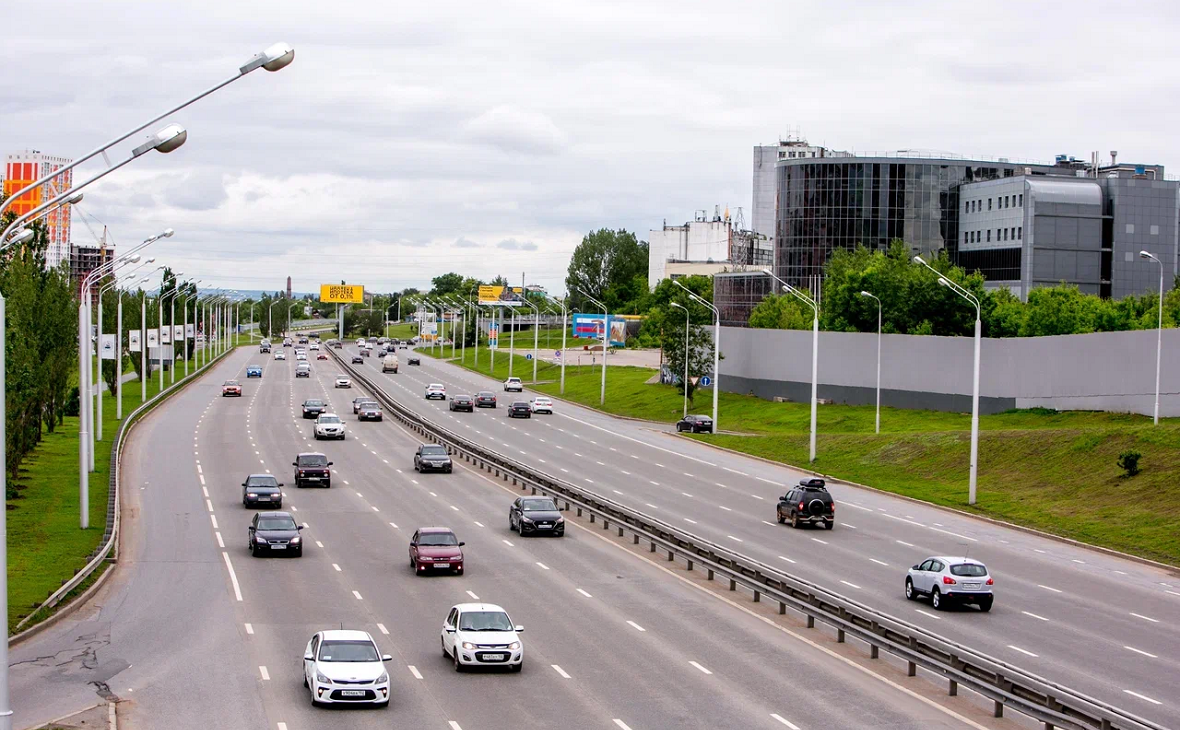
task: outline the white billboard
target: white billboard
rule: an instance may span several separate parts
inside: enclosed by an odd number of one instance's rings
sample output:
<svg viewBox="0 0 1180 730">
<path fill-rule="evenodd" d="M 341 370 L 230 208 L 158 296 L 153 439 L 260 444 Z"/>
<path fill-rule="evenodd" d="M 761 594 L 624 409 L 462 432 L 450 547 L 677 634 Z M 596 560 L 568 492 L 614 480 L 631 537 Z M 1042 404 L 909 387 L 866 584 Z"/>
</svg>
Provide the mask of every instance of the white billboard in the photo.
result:
<svg viewBox="0 0 1180 730">
<path fill-rule="evenodd" d="M 171 335 L 172 331 L 170 326 L 164 325 L 159 330 L 161 340 L 161 344 L 171 344 Z"/>
<path fill-rule="evenodd" d="M 154 328 L 147 330 L 146 342 L 149 349 L 157 347 L 159 344 L 159 335 L 158 330 Z"/>
<path fill-rule="evenodd" d="M 187 329 L 185 329 L 185 337 L 188 339 L 193 339 L 195 335 L 195 324 L 190 323 L 183 326 Z"/>
<path fill-rule="evenodd" d="M 173 341 L 178 342 L 184 339 L 184 325 L 173 325 Z"/>
<path fill-rule="evenodd" d="M 141 339 L 139 330 L 130 330 L 128 333 L 129 347 L 129 351 L 134 352 L 141 352 Z"/>
<path fill-rule="evenodd" d="M 115 359 L 115 334 L 102 334 L 100 344 L 100 359 L 109 360 Z"/>
</svg>

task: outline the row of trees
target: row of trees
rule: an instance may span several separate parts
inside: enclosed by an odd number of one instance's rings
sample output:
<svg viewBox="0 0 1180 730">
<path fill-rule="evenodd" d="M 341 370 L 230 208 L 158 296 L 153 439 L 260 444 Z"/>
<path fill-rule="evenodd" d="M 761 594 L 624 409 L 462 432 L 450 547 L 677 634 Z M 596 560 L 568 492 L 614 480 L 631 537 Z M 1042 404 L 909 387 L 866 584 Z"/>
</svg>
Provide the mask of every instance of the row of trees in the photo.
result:
<svg viewBox="0 0 1180 730">
<path fill-rule="evenodd" d="M 23 460 L 40 441 L 44 432 L 52 433 L 66 415 L 77 414 L 77 392 L 71 396 L 72 375 L 77 369 L 77 302 L 68 271 L 63 267 L 45 268 L 45 255 L 48 245 L 47 230 L 39 223 L 33 223 L 35 237 L 25 246 L 13 249 L 0 258 L 0 288 L 6 299 L 6 455 L 9 475 L 6 499 L 15 497 L 15 480 Z M 16 215 L 9 213 L 0 224 L 0 229 L 6 227 Z"/>
<path fill-rule="evenodd" d="M 947 287 L 939 286 L 936 275 L 912 262 L 910 248 L 896 239 L 886 252 L 861 248 L 833 251 L 826 264 L 821 300 L 820 327 L 830 331 L 875 332 L 877 328 L 877 303 L 860 292 L 867 291 L 880 298 L 884 333 L 935 335 L 972 335 L 975 316 L 973 308 Z M 984 277 L 979 272 L 967 273 L 942 254 L 930 263 L 941 275 L 970 291 L 980 301 L 983 335 L 987 337 L 1023 337 L 1156 328 L 1159 298 L 1155 292 L 1113 300 L 1081 293 L 1074 285 L 1033 288 L 1025 303 L 1007 289 L 984 289 Z M 749 325 L 761 328 L 810 329 L 814 313 L 790 294 L 769 296 L 751 311 Z M 1164 326 L 1173 327 L 1180 321 L 1180 289 L 1174 288 L 1164 295 Z"/>
</svg>

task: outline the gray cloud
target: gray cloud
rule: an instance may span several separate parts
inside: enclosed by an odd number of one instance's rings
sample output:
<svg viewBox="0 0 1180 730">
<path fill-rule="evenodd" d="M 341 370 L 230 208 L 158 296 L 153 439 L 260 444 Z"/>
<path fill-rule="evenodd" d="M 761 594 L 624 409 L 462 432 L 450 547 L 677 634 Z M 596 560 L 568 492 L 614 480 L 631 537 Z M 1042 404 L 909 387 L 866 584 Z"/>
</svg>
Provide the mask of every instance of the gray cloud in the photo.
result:
<svg viewBox="0 0 1180 730">
<path fill-rule="evenodd" d="M 514 239 L 505 239 L 496 244 L 496 248 L 507 250 L 534 251 L 538 249 L 538 245 L 531 241 L 519 242 Z"/>
<path fill-rule="evenodd" d="M 481 248 L 482 244 L 477 243 L 461 236 L 460 238 L 456 239 L 452 245 L 457 248 Z"/>
</svg>

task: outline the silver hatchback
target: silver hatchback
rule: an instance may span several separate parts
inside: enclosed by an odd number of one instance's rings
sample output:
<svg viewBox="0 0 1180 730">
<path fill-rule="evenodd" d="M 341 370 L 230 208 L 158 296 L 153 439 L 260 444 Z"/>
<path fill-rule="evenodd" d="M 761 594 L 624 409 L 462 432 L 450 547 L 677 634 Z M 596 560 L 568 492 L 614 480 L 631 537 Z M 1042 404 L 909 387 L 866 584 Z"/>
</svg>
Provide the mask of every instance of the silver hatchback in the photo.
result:
<svg viewBox="0 0 1180 730">
<path fill-rule="evenodd" d="M 951 603 L 969 603 L 977 605 L 983 613 L 991 610 L 994 599 L 993 591 L 994 581 L 983 562 L 964 557 L 932 556 L 909 569 L 905 583 L 905 592 L 907 599 L 916 600 L 919 596 L 928 595 L 935 610 L 945 610 Z"/>
</svg>

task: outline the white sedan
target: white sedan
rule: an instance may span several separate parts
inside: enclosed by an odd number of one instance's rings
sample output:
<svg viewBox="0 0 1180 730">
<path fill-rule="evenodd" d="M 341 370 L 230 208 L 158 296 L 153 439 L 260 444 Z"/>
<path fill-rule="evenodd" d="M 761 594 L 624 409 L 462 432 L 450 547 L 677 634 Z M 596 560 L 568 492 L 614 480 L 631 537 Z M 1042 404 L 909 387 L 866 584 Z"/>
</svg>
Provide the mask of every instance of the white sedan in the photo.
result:
<svg viewBox="0 0 1180 730">
<path fill-rule="evenodd" d="M 316 419 L 314 430 L 314 436 L 316 440 L 325 439 L 345 439 L 345 426 L 341 419 L 335 414 L 329 413 L 323 413 Z"/>
<path fill-rule="evenodd" d="M 552 414 L 553 403 L 551 399 L 547 397 L 539 396 L 533 399 L 530 403 L 531 409 L 533 413 L 541 413 Z"/>
<path fill-rule="evenodd" d="M 428 385 L 425 391 L 425 399 L 436 399 L 446 400 L 447 398 L 445 386 L 438 383 L 433 383 Z"/>
<path fill-rule="evenodd" d="M 514 625 L 505 610 L 498 605 L 479 603 L 466 603 L 453 606 L 448 614 L 441 632 L 441 641 L 444 654 L 452 658 L 456 672 L 468 666 L 508 666 L 517 673 L 522 669 L 524 650 L 519 634 L 524 630 L 524 626 Z"/>
<path fill-rule="evenodd" d="M 276 350 L 274 354 L 274 360 L 286 360 L 286 356 L 284 350 Z"/>
<path fill-rule="evenodd" d="M 335 380 L 335 388 L 351 388 L 351 379 L 344 375 L 338 375 Z"/>
<path fill-rule="evenodd" d="M 375 703 L 387 708 L 389 700 L 390 682 L 384 663 L 392 660 L 391 655 L 381 654 L 371 635 L 366 632 L 351 630 L 329 630 L 316 633 L 306 646 L 303 661 L 304 686 L 310 689 L 313 705 L 333 703 Z"/>
<path fill-rule="evenodd" d="M 310 350 L 319 350 L 321 345 L 317 342 L 312 342 L 309 347 Z"/>
</svg>

